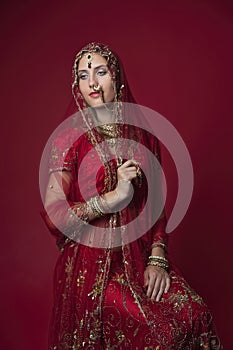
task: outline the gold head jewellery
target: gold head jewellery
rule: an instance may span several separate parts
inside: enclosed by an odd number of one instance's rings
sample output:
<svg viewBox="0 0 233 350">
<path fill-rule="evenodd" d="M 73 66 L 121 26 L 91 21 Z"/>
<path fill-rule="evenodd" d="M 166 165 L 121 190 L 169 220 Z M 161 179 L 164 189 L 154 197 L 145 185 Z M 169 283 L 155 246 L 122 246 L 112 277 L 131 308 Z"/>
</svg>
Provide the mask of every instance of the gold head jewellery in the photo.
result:
<svg viewBox="0 0 233 350">
<path fill-rule="evenodd" d="M 92 53 L 88 52 L 89 53 L 85 54 L 85 56 L 87 59 L 88 68 L 90 69 L 92 64 L 93 57 L 95 53 L 93 51 Z"/>
</svg>

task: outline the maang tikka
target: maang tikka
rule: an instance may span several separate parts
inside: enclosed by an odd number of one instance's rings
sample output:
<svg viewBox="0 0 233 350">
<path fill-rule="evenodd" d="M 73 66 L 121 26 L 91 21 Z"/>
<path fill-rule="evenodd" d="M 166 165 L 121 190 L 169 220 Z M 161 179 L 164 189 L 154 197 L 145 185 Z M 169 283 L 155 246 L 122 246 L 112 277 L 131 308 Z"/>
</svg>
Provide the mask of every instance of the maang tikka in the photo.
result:
<svg viewBox="0 0 233 350">
<path fill-rule="evenodd" d="M 90 69 L 92 64 L 93 57 L 94 53 L 92 53 L 88 52 L 85 56 L 86 56 L 88 65 L 89 70 Z"/>
</svg>

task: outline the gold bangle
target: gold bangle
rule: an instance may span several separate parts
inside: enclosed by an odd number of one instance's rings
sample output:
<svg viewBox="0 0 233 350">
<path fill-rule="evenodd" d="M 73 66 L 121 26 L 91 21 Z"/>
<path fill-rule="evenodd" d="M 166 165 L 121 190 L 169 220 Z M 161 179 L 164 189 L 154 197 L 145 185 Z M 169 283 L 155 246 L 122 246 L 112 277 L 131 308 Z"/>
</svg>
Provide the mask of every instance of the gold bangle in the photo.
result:
<svg viewBox="0 0 233 350">
<path fill-rule="evenodd" d="M 169 265 L 165 263 L 163 263 L 156 261 L 149 261 L 147 264 L 147 266 L 156 266 L 162 268 L 167 271 L 169 267 Z"/>
<path fill-rule="evenodd" d="M 167 262 L 169 261 L 165 258 L 160 256 L 149 256 L 149 260 L 155 260 Z"/>
</svg>

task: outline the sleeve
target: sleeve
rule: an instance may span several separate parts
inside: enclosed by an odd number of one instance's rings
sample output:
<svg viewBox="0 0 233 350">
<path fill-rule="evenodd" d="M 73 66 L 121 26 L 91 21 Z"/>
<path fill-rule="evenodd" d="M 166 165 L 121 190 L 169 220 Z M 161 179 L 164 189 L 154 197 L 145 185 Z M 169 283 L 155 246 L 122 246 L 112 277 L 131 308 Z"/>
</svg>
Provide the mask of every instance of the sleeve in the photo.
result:
<svg viewBox="0 0 233 350">
<path fill-rule="evenodd" d="M 168 235 L 166 232 L 167 219 L 166 214 L 165 208 L 164 208 L 159 218 L 153 228 L 153 239 L 151 248 L 158 246 L 162 247 L 165 251 L 166 252 L 167 252 L 168 244 Z M 157 158 L 161 166 L 162 162 L 161 157 L 161 152 L 159 140 L 156 137 L 153 148 L 153 152 Z M 161 184 L 161 194 L 162 192 L 162 182 Z"/>
<path fill-rule="evenodd" d="M 81 233 L 83 227 L 86 222 L 82 208 L 78 211 L 73 212 L 72 208 L 78 204 L 82 205 L 82 203 L 75 203 L 72 201 L 74 188 L 75 175 L 77 160 L 77 148 L 73 146 L 69 147 L 67 136 L 60 135 L 53 140 L 49 162 L 49 177 L 47 185 L 45 198 L 44 207 L 41 213 L 43 219 L 50 232 L 56 237 L 58 247 L 62 249 L 65 243 L 73 239 L 77 240 L 77 236 Z"/>
<path fill-rule="evenodd" d="M 165 230 L 166 229 L 167 221 L 166 215 L 164 210 L 160 217 L 156 223 L 154 229 L 153 236 L 153 240 L 151 248 L 156 247 L 158 247 L 156 246 L 163 248 L 167 253 L 168 245 L 168 235 Z"/>
<path fill-rule="evenodd" d="M 62 134 L 58 136 L 53 140 L 49 162 L 49 174 L 56 171 L 70 171 L 72 170 L 72 166 L 74 162 L 75 156 L 73 147 L 70 147 L 69 142 L 69 136 L 67 135 L 62 135 Z"/>
</svg>

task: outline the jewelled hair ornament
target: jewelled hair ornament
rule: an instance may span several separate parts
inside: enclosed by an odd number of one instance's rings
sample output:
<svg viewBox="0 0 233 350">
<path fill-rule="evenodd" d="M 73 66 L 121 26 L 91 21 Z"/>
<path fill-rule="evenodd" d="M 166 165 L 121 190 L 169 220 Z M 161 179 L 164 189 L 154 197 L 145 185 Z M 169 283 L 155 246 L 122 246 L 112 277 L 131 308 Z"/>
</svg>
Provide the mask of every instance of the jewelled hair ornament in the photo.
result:
<svg viewBox="0 0 233 350">
<path fill-rule="evenodd" d="M 94 54 L 95 53 L 91 53 L 89 52 L 84 56 L 86 56 L 88 64 L 88 65 L 89 70 L 91 67 Z"/>
</svg>

